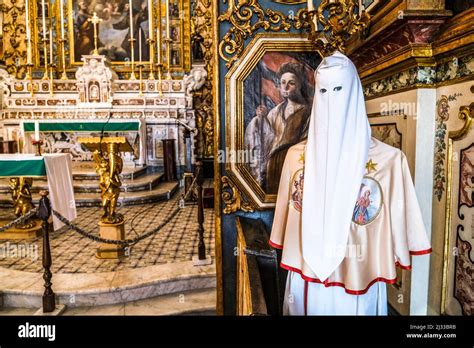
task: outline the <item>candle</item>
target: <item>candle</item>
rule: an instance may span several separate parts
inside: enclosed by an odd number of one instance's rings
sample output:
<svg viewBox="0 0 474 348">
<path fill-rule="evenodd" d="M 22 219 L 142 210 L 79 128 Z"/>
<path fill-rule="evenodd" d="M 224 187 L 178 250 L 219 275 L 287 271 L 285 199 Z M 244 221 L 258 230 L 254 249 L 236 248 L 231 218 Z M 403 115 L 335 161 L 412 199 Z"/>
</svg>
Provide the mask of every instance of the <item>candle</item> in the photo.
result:
<svg viewBox="0 0 474 348">
<path fill-rule="evenodd" d="M 140 26 L 139 31 L 139 62 L 143 61 L 142 60 L 142 30 Z"/>
<path fill-rule="evenodd" d="M 313 0 L 308 0 L 307 3 L 308 11 L 313 11 L 315 10 L 313 2 Z M 315 30 L 318 31 L 317 13 L 315 13 L 313 19 L 313 21 L 315 26 Z"/>
<path fill-rule="evenodd" d="M 133 33 L 134 33 L 133 26 L 133 15 L 132 0 L 129 0 L 129 12 L 130 20 L 129 18 L 130 24 L 130 37 L 132 40 L 134 36 Z"/>
<path fill-rule="evenodd" d="M 157 41 L 157 46 L 158 62 L 156 63 L 161 64 L 161 36 L 159 32 L 159 28 L 156 29 Z"/>
<path fill-rule="evenodd" d="M 65 38 L 64 18 L 64 9 L 63 11 L 64 4 L 64 0 L 60 0 L 60 13 L 61 31 L 61 39 L 64 40 Z"/>
<path fill-rule="evenodd" d="M 40 140 L 39 125 L 39 121 L 36 120 L 34 124 L 35 128 L 34 127 L 35 131 L 35 141 L 39 141 Z"/>
<path fill-rule="evenodd" d="M 169 9 L 169 0 L 166 0 L 166 19 L 166 38 L 169 39 L 170 37 L 170 26 Z"/>
<path fill-rule="evenodd" d="M 46 34 L 47 36 L 46 27 L 46 23 L 45 4 L 45 0 L 42 0 L 42 26 L 44 45 L 44 57 L 45 67 L 47 67 L 47 50 L 46 41 L 47 39 Z"/>
<path fill-rule="evenodd" d="M 52 29 L 50 29 L 49 38 L 50 36 L 50 63 L 52 66 L 53 62 L 53 44 Z"/>
<path fill-rule="evenodd" d="M 154 1 L 150 0 L 148 4 L 148 8 L 149 28 L 149 39 L 152 40 L 153 38 L 153 2 Z"/>
<path fill-rule="evenodd" d="M 26 29 L 27 49 L 27 64 L 31 64 L 32 62 L 31 43 L 31 34 L 29 22 L 29 4 L 28 0 L 25 0 L 25 13 Z"/>
</svg>

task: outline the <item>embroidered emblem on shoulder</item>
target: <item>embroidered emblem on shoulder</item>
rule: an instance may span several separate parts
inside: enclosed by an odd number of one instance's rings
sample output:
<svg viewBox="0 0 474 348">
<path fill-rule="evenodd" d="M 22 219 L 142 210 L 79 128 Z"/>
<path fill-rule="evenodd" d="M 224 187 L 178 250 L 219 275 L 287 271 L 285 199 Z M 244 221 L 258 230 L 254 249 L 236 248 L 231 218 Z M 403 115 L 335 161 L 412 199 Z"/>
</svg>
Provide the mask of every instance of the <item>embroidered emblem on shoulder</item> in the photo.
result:
<svg viewBox="0 0 474 348">
<path fill-rule="evenodd" d="M 365 176 L 362 181 L 358 197 L 353 213 L 352 221 L 358 225 L 366 225 L 375 220 L 380 212 L 383 201 L 382 189 L 378 181 L 371 177 Z"/>
<path fill-rule="evenodd" d="M 291 181 L 291 185 L 292 185 L 290 189 L 291 193 L 291 199 L 293 206 L 297 211 L 301 212 L 302 210 L 303 189 L 304 185 L 304 169 L 302 168 L 295 172 Z"/>
</svg>

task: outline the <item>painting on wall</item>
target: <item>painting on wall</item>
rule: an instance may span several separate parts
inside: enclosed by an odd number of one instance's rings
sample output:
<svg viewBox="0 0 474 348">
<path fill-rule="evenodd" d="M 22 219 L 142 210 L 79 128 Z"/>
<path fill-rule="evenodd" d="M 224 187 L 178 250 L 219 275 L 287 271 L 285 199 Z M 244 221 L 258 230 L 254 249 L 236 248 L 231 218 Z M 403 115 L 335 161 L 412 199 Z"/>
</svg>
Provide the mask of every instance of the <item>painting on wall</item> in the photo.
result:
<svg viewBox="0 0 474 348">
<path fill-rule="evenodd" d="M 388 124 L 383 124 L 371 125 L 372 136 L 382 142 L 399 149 L 402 149 L 402 134 L 398 131 L 396 123 L 392 123 Z"/>
<path fill-rule="evenodd" d="M 278 189 L 282 167 L 288 149 L 306 139 L 314 95 L 314 73 L 321 60 L 319 56 L 305 41 L 292 38 L 283 40 L 279 38 L 256 37 L 254 44 L 248 44 L 247 53 L 240 63 L 232 68 L 227 75 L 226 80 L 232 91 L 228 108 L 230 119 L 226 127 L 227 131 L 238 136 L 233 139 L 229 149 L 236 157 L 227 162 L 228 168 L 237 174 L 253 199 L 256 206 L 263 208 L 274 206 Z M 254 49 L 257 53 L 251 53 Z"/>
<path fill-rule="evenodd" d="M 82 55 L 90 55 L 94 49 L 94 26 L 90 20 L 95 12 L 101 20 L 97 25 L 99 54 L 104 55 L 113 63 L 131 62 L 131 50 L 130 37 L 134 38 L 134 60 L 139 61 L 141 45 L 141 61 L 149 61 L 149 47 L 147 43 L 149 36 L 149 12 L 150 0 L 132 0 L 132 9 L 130 9 L 129 0 L 69 0 L 69 13 L 71 52 L 71 63 L 80 63 Z M 133 34 L 130 33 L 133 26 Z"/>
<path fill-rule="evenodd" d="M 307 136 L 314 91 L 314 68 L 308 64 L 303 53 L 291 54 L 276 52 L 270 52 L 265 54 L 244 83 L 244 90 L 251 90 L 255 92 L 246 94 L 244 98 L 244 119 L 245 135 L 244 142 L 246 150 L 253 154 L 256 161 L 248 164 L 248 168 L 265 192 L 272 194 L 277 194 L 281 170 L 288 148 L 304 140 Z"/>
</svg>

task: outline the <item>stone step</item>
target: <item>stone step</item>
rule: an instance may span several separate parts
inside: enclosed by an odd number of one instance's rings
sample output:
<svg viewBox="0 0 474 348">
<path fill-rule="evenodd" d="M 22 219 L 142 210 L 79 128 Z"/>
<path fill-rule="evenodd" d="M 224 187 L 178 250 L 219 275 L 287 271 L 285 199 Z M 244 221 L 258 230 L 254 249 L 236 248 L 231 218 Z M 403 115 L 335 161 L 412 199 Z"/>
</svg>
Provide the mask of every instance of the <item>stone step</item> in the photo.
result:
<svg viewBox="0 0 474 348">
<path fill-rule="evenodd" d="M 67 307 L 65 311 L 62 315 L 70 316 L 77 315 L 85 316 L 92 315 L 149 315 L 196 315 L 200 316 L 207 315 L 216 315 L 216 288 L 210 288 L 204 289 L 184 291 L 180 293 L 165 295 L 123 303 L 99 306 Z M 0 316 L 29 316 L 34 315 L 37 310 L 36 308 L 18 308 L 6 307 L 0 309 Z"/>
<path fill-rule="evenodd" d="M 174 181 L 172 182 L 159 182 L 156 186 L 151 189 L 140 191 L 123 192 L 120 194 L 118 202 L 119 206 L 152 203 L 170 199 L 179 188 L 179 182 Z M 96 192 L 83 192 L 81 193 L 75 193 L 76 205 L 78 207 L 87 207 L 100 206 L 101 202 L 100 193 Z M 12 207 L 11 198 L 10 193 L 0 193 L 0 207 L 8 208 Z M 38 193 L 33 192 L 33 204 L 37 205 L 40 197 Z"/>
<path fill-rule="evenodd" d="M 92 163 L 86 163 L 82 164 L 73 164 L 73 180 L 99 180 L 99 175 L 95 171 L 95 165 Z M 120 176 L 123 179 L 127 180 L 131 180 L 139 178 L 139 177 L 155 170 L 153 167 L 136 167 L 124 166 L 124 167 Z"/>
<path fill-rule="evenodd" d="M 52 286 L 57 298 L 57 303 L 67 305 L 66 314 L 87 314 L 81 313 L 81 307 L 94 307 L 89 309 L 90 314 L 99 314 L 92 311 L 99 306 L 105 306 L 129 303 L 128 311 L 124 310 L 124 315 L 143 314 L 153 315 L 160 310 L 162 314 L 174 314 L 192 311 L 201 311 L 208 312 L 215 308 L 211 303 L 209 292 L 198 293 L 188 298 L 190 306 L 180 306 L 180 302 L 185 304 L 187 291 L 206 290 L 215 292 L 216 280 L 215 265 L 199 266 L 194 266 L 192 261 L 186 261 L 111 272 L 86 274 L 87 273 L 63 273 L 53 274 Z M 41 273 L 26 272 L 0 268 L 0 292 L 3 296 L 3 308 L 39 309 L 42 305 L 42 296 L 44 292 L 44 281 Z M 136 301 L 161 297 L 165 295 L 170 295 L 158 301 L 160 305 L 155 308 L 150 305 L 154 301 L 142 302 L 143 306 L 136 306 Z M 206 298 L 205 305 L 198 305 L 198 298 Z"/>
<path fill-rule="evenodd" d="M 149 191 L 154 188 L 162 181 L 164 174 L 162 173 L 149 173 L 141 176 L 135 179 L 126 179 L 122 180 L 121 192 Z M 99 185 L 99 179 L 75 180 L 73 181 L 74 193 L 97 193 L 101 192 Z M 43 180 L 35 179 L 33 182 L 32 192 L 36 193 L 42 190 L 48 190 L 47 180 Z M 9 180 L 3 177 L 0 181 L 0 193 L 10 193 Z"/>
</svg>

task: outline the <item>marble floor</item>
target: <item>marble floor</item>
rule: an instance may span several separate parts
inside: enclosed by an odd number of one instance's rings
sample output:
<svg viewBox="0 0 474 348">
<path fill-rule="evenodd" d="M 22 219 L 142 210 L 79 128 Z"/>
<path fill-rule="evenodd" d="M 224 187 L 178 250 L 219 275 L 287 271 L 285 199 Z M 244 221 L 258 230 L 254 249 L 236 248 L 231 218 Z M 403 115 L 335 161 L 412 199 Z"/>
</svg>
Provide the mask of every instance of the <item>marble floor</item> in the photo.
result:
<svg viewBox="0 0 474 348">
<path fill-rule="evenodd" d="M 197 211 L 197 205 L 190 204 L 184 207 L 171 221 L 155 234 L 141 241 L 132 247 L 129 255 L 119 260 L 107 260 L 95 258 L 98 243 L 64 227 L 50 235 L 50 240 L 53 264 L 51 269 L 53 273 L 91 273 L 110 272 L 141 267 L 192 260 L 193 255 L 197 255 L 198 236 Z M 127 206 L 122 207 L 117 210 L 126 217 L 126 238 L 134 238 L 154 229 L 162 220 L 167 218 L 177 205 L 181 193 L 177 192 L 171 200 L 152 204 Z M 41 258 L 42 252 L 42 238 L 37 238 L 33 240 L 0 240 L 0 267 L 21 271 L 36 272 L 42 272 Z M 74 223 L 79 227 L 98 236 L 98 223 L 101 212 L 100 208 L 96 207 L 78 208 L 78 216 Z M 204 235 L 207 255 L 214 257 L 214 214 L 213 209 L 205 209 Z M 1 209 L 0 215 L 10 214 L 6 209 Z M 18 252 L 24 249 L 28 252 Z"/>
</svg>

